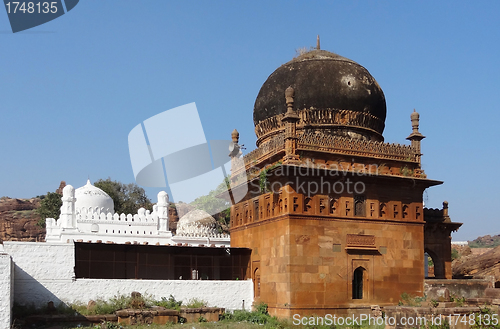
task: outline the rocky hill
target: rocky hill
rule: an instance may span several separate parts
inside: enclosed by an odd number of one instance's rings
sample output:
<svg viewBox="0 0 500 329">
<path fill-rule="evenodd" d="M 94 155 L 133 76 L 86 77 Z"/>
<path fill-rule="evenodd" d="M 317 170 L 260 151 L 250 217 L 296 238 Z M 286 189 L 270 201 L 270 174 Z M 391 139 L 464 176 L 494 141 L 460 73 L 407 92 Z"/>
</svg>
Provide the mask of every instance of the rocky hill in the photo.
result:
<svg viewBox="0 0 500 329">
<path fill-rule="evenodd" d="M 37 225 L 40 218 L 36 210 L 39 206 L 41 200 L 37 198 L 27 199 L 13 199 L 6 197 L 2 197 L 0 200 L 0 243 L 4 241 L 44 241 L 45 237 L 45 229 Z"/>
<path fill-rule="evenodd" d="M 473 248 L 471 254 L 460 258 L 453 262 L 452 266 L 453 276 L 457 278 L 471 277 L 476 278 L 484 278 L 490 276 L 495 277 L 495 282 L 500 282 L 500 245 L 498 247 L 487 249 L 482 253 L 475 253 Z"/>
<path fill-rule="evenodd" d="M 469 241 L 469 246 L 472 248 L 493 248 L 499 246 L 500 246 L 500 235 L 490 236 L 491 235 L 487 235 L 479 237 L 472 241 Z"/>
</svg>

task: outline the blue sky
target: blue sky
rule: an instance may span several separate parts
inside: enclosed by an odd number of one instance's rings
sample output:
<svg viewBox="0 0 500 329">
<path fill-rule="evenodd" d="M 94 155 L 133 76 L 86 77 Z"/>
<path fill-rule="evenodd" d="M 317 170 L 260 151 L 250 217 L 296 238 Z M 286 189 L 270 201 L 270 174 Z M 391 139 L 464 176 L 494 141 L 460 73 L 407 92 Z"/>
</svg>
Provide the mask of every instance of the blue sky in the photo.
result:
<svg viewBox="0 0 500 329">
<path fill-rule="evenodd" d="M 233 128 L 239 129 L 241 142 L 247 146 L 247 152 L 255 148 L 252 114 L 255 98 L 262 84 L 275 69 L 295 56 L 296 48 L 315 46 L 317 33 L 321 38 L 321 47 L 356 61 L 368 69 L 384 90 L 388 110 L 384 137 L 387 142 L 405 143 L 411 129 L 409 117 L 414 108 L 421 114 L 420 130 L 427 138 L 422 142 L 423 167 L 429 178 L 445 181 L 444 185 L 430 188 L 425 197 L 427 206 L 440 207 L 443 200 L 449 200 L 451 220 L 465 223 L 453 238 L 457 240 L 473 239 L 480 235 L 500 233 L 500 218 L 497 210 L 500 160 L 497 134 L 500 117 L 497 100 L 500 87 L 500 65 L 498 59 L 500 44 L 500 1 L 418 1 L 295 1 L 253 2 L 191 1 L 110 1 L 82 0 L 72 11 L 46 24 L 14 35 L 11 31 L 6 12 L 0 13 L 0 96 L 1 125 L 0 134 L 0 196 L 27 198 L 55 190 L 61 180 L 78 187 L 84 185 L 88 176 L 92 181 L 107 177 L 127 183 L 134 181 L 127 145 L 127 134 L 138 124 L 157 113 L 195 101 L 208 139 L 229 139 Z M 148 195 L 155 201 L 158 189 L 147 189 Z"/>
</svg>

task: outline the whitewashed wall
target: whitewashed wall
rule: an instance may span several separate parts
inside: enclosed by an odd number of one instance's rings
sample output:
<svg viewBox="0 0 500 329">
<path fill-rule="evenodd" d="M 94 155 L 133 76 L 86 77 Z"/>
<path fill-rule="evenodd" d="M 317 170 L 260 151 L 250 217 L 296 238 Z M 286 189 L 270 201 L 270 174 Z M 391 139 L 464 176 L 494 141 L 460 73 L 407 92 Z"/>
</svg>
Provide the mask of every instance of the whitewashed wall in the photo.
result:
<svg viewBox="0 0 500 329">
<path fill-rule="evenodd" d="M 74 256 L 74 243 L 64 244 L 58 244 L 27 242 L 12 242 L 4 241 L 4 250 L 11 256 L 14 263 L 14 298 L 17 303 L 24 304 L 46 305 L 50 300 L 55 303 L 64 302 L 68 303 L 80 301 L 85 303 L 92 299 L 108 299 L 116 295 L 129 294 L 133 291 L 137 291 L 143 294 L 148 294 L 158 299 L 172 295 L 178 300 L 186 302 L 192 298 L 202 299 L 208 302 L 209 306 L 223 307 L 230 310 L 241 309 L 244 300 L 245 306 L 248 310 L 253 301 L 253 285 L 251 280 L 231 281 L 183 280 L 119 280 L 97 279 L 74 279 L 75 254 Z"/>
<path fill-rule="evenodd" d="M 0 254 L 0 328 L 10 328 L 11 324 L 12 317 L 13 289 L 13 272 L 12 274 L 13 267 L 10 255 L 4 254 Z"/>
</svg>

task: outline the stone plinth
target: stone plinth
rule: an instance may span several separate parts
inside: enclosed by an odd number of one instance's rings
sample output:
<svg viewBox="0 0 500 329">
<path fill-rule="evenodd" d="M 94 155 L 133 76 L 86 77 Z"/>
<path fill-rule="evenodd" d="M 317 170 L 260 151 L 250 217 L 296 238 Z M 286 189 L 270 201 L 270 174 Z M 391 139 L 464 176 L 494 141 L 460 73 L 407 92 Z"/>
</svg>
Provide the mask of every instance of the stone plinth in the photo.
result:
<svg viewBox="0 0 500 329">
<path fill-rule="evenodd" d="M 219 315 L 223 314 L 225 310 L 224 308 L 205 307 L 203 308 L 187 308 L 181 309 L 180 314 L 181 317 L 185 318 L 187 323 L 198 323 L 201 317 L 208 322 L 214 322 L 219 321 Z"/>
<path fill-rule="evenodd" d="M 143 310 L 135 309 L 128 309 L 117 311 L 116 314 L 118 317 L 118 323 L 126 325 L 147 324 L 157 324 L 176 323 L 178 322 L 179 312 L 175 310 L 166 309 L 162 308 L 155 308 L 151 309 L 147 309 Z"/>
</svg>

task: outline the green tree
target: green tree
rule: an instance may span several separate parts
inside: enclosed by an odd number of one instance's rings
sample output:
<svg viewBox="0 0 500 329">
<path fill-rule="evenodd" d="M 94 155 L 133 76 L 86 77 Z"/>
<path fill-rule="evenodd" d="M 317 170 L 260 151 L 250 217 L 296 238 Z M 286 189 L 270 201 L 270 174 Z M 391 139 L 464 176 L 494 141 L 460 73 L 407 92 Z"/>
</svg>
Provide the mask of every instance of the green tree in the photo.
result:
<svg viewBox="0 0 500 329">
<path fill-rule="evenodd" d="M 216 214 L 213 216 L 222 224 L 229 225 L 230 219 L 230 203 L 222 198 L 216 197 L 225 191 L 230 188 L 230 184 L 229 177 L 226 177 L 223 182 L 219 184 L 215 190 L 212 190 L 206 195 L 199 197 L 190 203 L 193 206 L 198 209 L 203 210 L 211 214 L 215 213 L 219 209 L 226 209 Z"/>
<path fill-rule="evenodd" d="M 61 195 L 53 192 L 48 192 L 46 195 L 41 197 L 40 207 L 37 210 L 38 215 L 39 213 L 40 219 L 36 224 L 41 227 L 45 227 L 46 218 L 51 218 L 58 219 L 60 215 L 60 209 L 62 205 Z"/>
<path fill-rule="evenodd" d="M 114 204 L 115 213 L 136 214 L 139 208 L 144 208 L 152 211 L 152 202 L 146 195 L 145 190 L 134 183 L 126 184 L 116 181 L 112 181 L 110 177 L 105 180 L 101 179 L 95 182 L 94 186 L 98 187 L 108 194 L 113 199 Z"/>
</svg>

